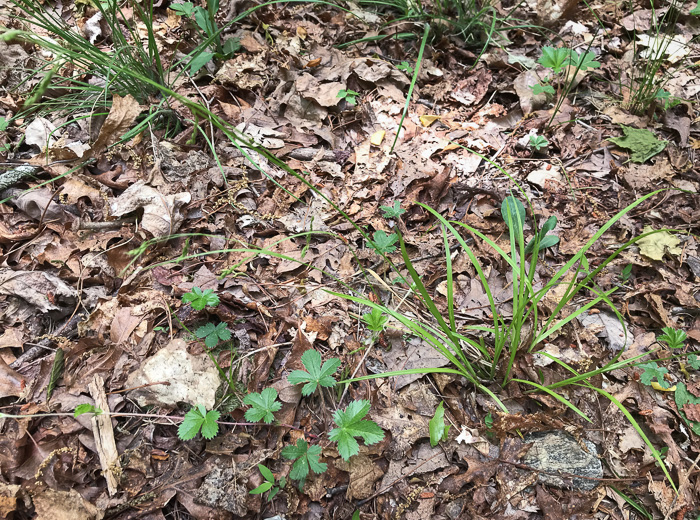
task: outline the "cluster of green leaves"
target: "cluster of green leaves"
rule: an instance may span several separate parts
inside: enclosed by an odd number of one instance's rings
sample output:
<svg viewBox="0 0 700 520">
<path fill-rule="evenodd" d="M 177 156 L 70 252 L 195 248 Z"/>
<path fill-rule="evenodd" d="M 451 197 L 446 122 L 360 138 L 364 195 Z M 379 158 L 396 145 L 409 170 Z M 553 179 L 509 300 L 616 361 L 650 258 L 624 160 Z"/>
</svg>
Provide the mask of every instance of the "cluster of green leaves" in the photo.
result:
<svg viewBox="0 0 700 520">
<path fill-rule="evenodd" d="M 549 127 L 565 98 L 573 87 L 576 75 L 580 71 L 584 72 L 591 69 L 599 68 L 601 64 L 596 59 L 596 54 L 587 50 L 580 53 L 568 48 L 563 47 L 557 48 L 549 46 L 544 46 L 540 57 L 538 61 L 542 66 L 551 70 L 553 75 L 548 76 L 540 83 L 535 84 L 531 88 L 535 95 L 544 94 L 553 98 L 558 91 L 560 93 L 553 113 L 547 125 Z M 552 84 L 554 76 L 558 76 L 557 91 Z"/>
<path fill-rule="evenodd" d="M 529 135 L 529 146 L 539 152 L 541 149 L 546 149 L 550 142 L 543 136 L 539 135 Z"/>
<path fill-rule="evenodd" d="M 212 289 L 207 289 L 203 291 L 198 287 L 194 287 L 182 296 L 182 301 L 185 303 L 189 303 L 192 308 L 199 311 L 203 310 L 207 307 L 216 307 L 220 302 L 219 298 Z"/>
<path fill-rule="evenodd" d="M 206 9 L 200 6 L 195 6 L 192 2 L 174 3 L 170 5 L 170 8 L 179 15 L 185 17 L 194 19 L 196 26 L 206 38 L 213 41 L 214 47 L 214 52 L 208 51 L 202 51 L 190 61 L 189 65 L 190 73 L 194 74 L 208 63 L 215 58 L 222 59 L 229 58 L 239 50 L 241 46 L 239 38 L 231 38 L 223 42 L 221 38 L 221 32 L 218 27 L 216 21 L 216 15 L 219 9 L 219 0 L 208 0 Z"/>
<path fill-rule="evenodd" d="M 251 494 L 261 494 L 269 491 L 267 499 L 269 503 L 275 497 L 278 492 L 286 486 L 286 478 L 282 476 L 278 482 L 277 482 L 274 475 L 271 470 L 262 464 L 258 464 L 258 468 L 265 481 L 259 486 L 249 492 Z"/>
<path fill-rule="evenodd" d="M 520 240 L 524 232 L 524 227 L 526 212 L 524 205 L 515 197 L 511 195 L 505 198 L 501 207 L 501 214 L 506 224 L 515 235 L 516 240 Z M 556 227 L 557 219 L 555 216 L 551 216 L 545 222 L 540 230 L 536 232 L 534 237 L 528 242 L 524 250 L 525 255 L 536 254 L 559 243 L 559 237 L 547 234 Z"/>
<path fill-rule="evenodd" d="M 218 422 L 220 416 L 220 412 L 213 410 L 207 411 L 203 405 L 197 405 L 186 413 L 183 420 L 178 429 L 178 437 L 182 440 L 188 440 L 192 439 L 201 431 L 202 436 L 206 439 L 212 439 L 217 435 L 219 427 Z"/>
<path fill-rule="evenodd" d="M 373 235 L 373 241 L 369 243 L 371 247 L 377 251 L 381 255 L 385 255 L 396 251 L 396 244 L 398 240 L 398 234 L 396 233 L 387 234 L 384 230 L 376 230 Z"/>
<path fill-rule="evenodd" d="M 357 97 L 360 96 L 360 93 L 350 89 L 341 89 L 337 95 L 338 98 L 343 99 L 350 105 L 355 106 L 357 102 Z"/>
<path fill-rule="evenodd" d="M 334 413 L 333 419 L 337 427 L 331 430 L 329 434 L 329 439 L 336 442 L 338 446 L 338 451 L 342 458 L 347 461 L 352 456 L 359 452 L 359 445 L 355 438 L 358 437 L 362 438 L 367 445 L 375 444 L 383 439 L 384 435 L 382 429 L 373 421 L 363 419 L 370 410 L 370 402 L 367 400 L 352 401 L 344 410 L 339 410 Z"/>
<path fill-rule="evenodd" d="M 210 349 L 216 348 L 220 341 L 228 341 L 231 337 L 231 332 L 227 327 L 226 323 L 215 324 L 208 322 L 203 325 L 198 327 L 195 332 L 196 337 L 204 340 L 205 345 Z M 212 289 L 207 289 L 203 291 L 198 287 L 193 287 L 192 290 L 186 293 L 182 297 L 182 301 L 189 304 L 194 309 L 200 311 L 208 307 L 214 307 L 218 306 L 220 302 L 219 298 Z"/>
<path fill-rule="evenodd" d="M 679 411 L 690 427 L 696 434 L 700 435 L 700 421 L 695 421 L 689 420 L 682 408 L 687 404 L 695 405 L 700 403 L 700 399 L 689 393 L 685 384 L 680 382 L 675 385 L 675 390 L 672 389 L 670 383 L 666 380 L 665 375 L 668 374 L 668 368 L 659 366 L 658 362 L 649 362 L 638 364 L 637 368 L 642 369 L 640 376 L 640 382 L 645 385 L 649 386 L 655 383 L 662 389 L 667 390 L 673 390 L 676 404 Z M 670 349 L 682 349 L 686 340 L 688 335 L 682 330 L 671 327 L 663 327 L 662 334 L 657 336 L 657 341 L 663 344 Z M 695 353 L 688 355 L 686 366 L 696 370 L 700 370 L 700 356 Z"/>
<path fill-rule="evenodd" d="M 302 389 L 302 395 L 307 396 L 313 394 L 319 385 L 323 387 L 331 388 L 335 386 L 336 382 L 333 375 L 341 365 L 340 359 L 336 358 L 331 358 L 321 365 L 321 355 L 317 350 L 310 349 L 302 354 L 301 361 L 307 371 L 300 370 L 296 370 L 290 373 L 288 377 L 288 382 L 293 385 L 305 383 Z"/>
</svg>

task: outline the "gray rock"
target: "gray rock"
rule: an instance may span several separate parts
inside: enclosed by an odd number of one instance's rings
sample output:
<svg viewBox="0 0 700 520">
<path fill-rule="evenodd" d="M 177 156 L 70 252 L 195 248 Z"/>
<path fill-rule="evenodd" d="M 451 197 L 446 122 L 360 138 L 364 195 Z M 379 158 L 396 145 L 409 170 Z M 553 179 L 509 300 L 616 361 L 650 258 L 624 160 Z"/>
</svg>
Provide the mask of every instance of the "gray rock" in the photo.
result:
<svg viewBox="0 0 700 520">
<path fill-rule="evenodd" d="M 598 484 L 598 480 L 588 480 L 602 478 L 603 474 L 602 464 L 597 455 L 596 445 L 585 439 L 581 441 L 588 451 L 584 450 L 580 443 L 565 431 L 548 431 L 524 435 L 524 441 L 533 445 L 523 458 L 523 463 L 534 468 L 549 473 L 539 473 L 539 482 L 560 488 L 569 487 L 584 491 L 593 490 Z M 551 473 L 558 473 L 578 475 L 589 479 L 560 477 Z"/>
</svg>

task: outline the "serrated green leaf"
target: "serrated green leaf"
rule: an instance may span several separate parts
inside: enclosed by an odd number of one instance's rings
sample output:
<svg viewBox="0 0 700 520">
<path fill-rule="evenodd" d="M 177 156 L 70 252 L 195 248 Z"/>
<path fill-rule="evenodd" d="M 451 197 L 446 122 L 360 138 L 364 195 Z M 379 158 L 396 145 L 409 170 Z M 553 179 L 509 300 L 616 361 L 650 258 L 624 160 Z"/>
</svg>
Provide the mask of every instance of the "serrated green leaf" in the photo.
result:
<svg viewBox="0 0 700 520">
<path fill-rule="evenodd" d="M 621 126 L 625 135 L 623 137 L 609 138 L 608 140 L 619 147 L 630 150 L 630 161 L 642 164 L 647 160 L 663 151 L 667 145 L 667 141 L 658 139 L 650 130 L 644 129 L 638 129 L 622 125 Z"/>
<path fill-rule="evenodd" d="M 533 94 L 538 95 L 543 94 L 554 95 L 556 92 L 552 85 L 547 84 L 543 85 L 538 83 L 530 87 L 533 92 Z"/>
<path fill-rule="evenodd" d="M 380 206 L 380 208 L 384 213 L 384 218 L 397 218 L 401 215 L 407 211 L 400 207 L 400 203 L 397 199 L 393 204 L 393 206 Z"/>
<path fill-rule="evenodd" d="M 377 332 L 381 332 L 385 327 L 388 321 L 388 317 L 380 309 L 376 308 L 372 308 L 371 313 L 366 313 L 362 315 L 362 320 L 366 323 L 369 330 Z"/>
<path fill-rule="evenodd" d="M 180 425 L 178 429 L 178 437 L 182 440 L 189 440 L 194 438 L 199 432 L 205 421 L 205 417 L 199 409 L 198 407 L 194 407 L 185 414 L 183 422 Z"/>
<path fill-rule="evenodd" d="M 687 364 L 693 369 L 696 370 L 700 370 L 700 356 L 699 356 L 695 354 L 692 354 L 688 356 Z"/>
<path fill-rule="evenodd" d="M 380 253 L 387 254 L 396 251 L 396 244 L 398 240 L 398 235 L 395 233 L 391 233 L 389 236 L 384 230 L 377 230 L 373 235 L 373 242 L 371 246 Z"/>
<path fill-rule="evenodd" d="M 577 52 L 571 52 L 569 58 L 569 65 L 576 68 L 581 71 L 586 71 L 590 69 L 595 69 L 600 68 L 601 64 L 597 61 L 595 61 L 596 56 L 594 52 L 587 51 L 580 54 Z"/>
<path fill-rule="evenodd" d="M 201 429 L 202 436 L 206 439 L 209 440 L 213 438 L 217 435 L 219 426 L 217 421 L 218 421 L 220 417 L 220 412 L 213 410 L 206 412 Z"/>
<path fill-rule="evenodd" d="M 274 417 L 273 413 L 279 410 L 282 405 L 277 399 L 277 391 L 273 388 L 266 388 L 260 393 L 251 393 L 245 396 L 243 403 L 252 407 L 245 412 L 245 418 L 251 422 L 257 422 L 261 421 L 269 424 L 274 421 Z"/>
<path fill-rule="evenodd" d="M 203 310 L 206 306 L 215 307 L 219 304 L 219 299 L 212 289 L 207 289 L 204 291 L 197 287 L 193 287 L 191 291 L 182 295 L 182 301 L 185 303 L 189 303 L 194 310 Z"/>
<path fill-rule="evenodd" d="M 211 334 L 215 331 L 216 327 L 213 323 L 207 323 L 197 328 L 195 332 L 196 337 L 201 339 L 205 338 Z"/>
<path fill-rule="evenodd" d="M 47 402 L 51 397 L 52 395 L 58 380 L 61 376 L 63 372 L 64 364 L 64 353 L 63 349 L 59 347 L 56 350 L 49 381 L 47 388 Z"/>
<path fill-rule="evenodd" d="M 544 46 L 542 49 L 542 54 L 538 61 L 543 66 L 552 69 L 554 73 L 559 73 L 567 63 L 569 59 L 570 50 L 566 48 L 556 48 L 548 46 Z"/>
<path fill-rule="evenodd" d="M 682 330 L 671 327 L 664 327 L 662 330 L 663 334 L 657 337 L 657 341 L 665 343 L 669 348 L 674 349 L 682 348 L 686 339 L 687 339 L 687 334 Z"/>
<path fill-rule="evenodd" d="M 347 461 L 352 456 L 359 452 L 359 445 L 354 437 L 361 437 L 367 445 L 371 445 L 380 441 L 384 438 L 384 434 L 382 430 L 374 421 L 361 419 L 369 412 L 370 406 L 370 402 L 366 400 L 352 401 L 345 410 L 337 410 L 333 416 L 334 421 L 338 427 L 332 430 L 329 434 L 329 439 L 338 443 L 338 451 L 342 458 Z"/>
<path fill-rule="evenodd" d="M 309 446 L 307 442 L 303 439 L 297 439 L 296 446 L 290 445 L 284 447 L 281 452 L 282 456 L 288 460 L 296 460 L 289 475 L 291 479 L 303 482 L 308 475 L 310 469 L 317 474 L 324 473 L 327 469 L 327 464 L 318 461 L 322 451 L 321 446 Z"/>
<path fill-rule="evenodd" d="M 319 384 L 324 387 L 331 387 L 335 386 L 336 382 L 332 376 L 340 366 L 341 362 L 338 358 L 332 358 L 328 360 L 321 367 L 321 354 L 315 350 L 310 349 L 302 354 L 301 361 L 308 372 L 300 370 L 296 370 L 289 374 L 288 378 L 288 382 L 294 385 L 302 383 L 307 383 L 302 389 L 302 395 L 307 396 L 313 393 Z"/>
<path fill-rule="evenodd" d="M 670 384 L 665 380 L 664 375 L 669 371 L 664 367 L 659 367 L 656 363 L 652 362 L 651 363 L 641 364 L 637 367 L 644 370 L 643 371 L 640 377 L 640 381 L 647 386 L 651 385 L 652 381 L 656 380 L 661 387 L 665 389 L 669 388 Z"/>
</svg>

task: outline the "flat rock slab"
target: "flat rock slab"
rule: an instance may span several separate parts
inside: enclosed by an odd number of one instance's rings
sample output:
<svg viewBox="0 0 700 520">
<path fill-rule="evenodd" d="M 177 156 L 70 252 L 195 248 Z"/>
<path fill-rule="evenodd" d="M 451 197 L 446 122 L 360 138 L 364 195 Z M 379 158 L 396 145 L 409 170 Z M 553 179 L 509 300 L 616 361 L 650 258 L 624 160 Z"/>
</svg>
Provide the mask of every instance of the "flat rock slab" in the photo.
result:
<svg viewBox="0 0 700 520">
<path fill-rule="evenodd" d="M 561 488 L 571 488 L 583 491 L 593 490 L 598 484 L 603 475 L 602 463 L 597 456 L 596 444 L 582 438 L 580 442 L 564 431 L 548 431 L 524 435 L 525 442 L 533 445 L 523 458 L 523 463 L 544 472 L 539 474 L 539 482 Z M 557 477 L 555 473 L 571 474 L 588 478 Z"/>
</svg>

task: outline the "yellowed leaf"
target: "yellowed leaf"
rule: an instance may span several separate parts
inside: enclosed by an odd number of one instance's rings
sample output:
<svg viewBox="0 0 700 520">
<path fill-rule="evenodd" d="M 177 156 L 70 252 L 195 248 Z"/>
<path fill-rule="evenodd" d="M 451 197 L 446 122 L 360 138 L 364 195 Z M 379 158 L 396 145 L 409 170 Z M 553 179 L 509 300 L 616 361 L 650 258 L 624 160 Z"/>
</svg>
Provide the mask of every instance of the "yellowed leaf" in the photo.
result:
<svg viewBox="0 0 700 520">
<path fill-rule="evenodd" d="M 428 127 L 434 123 L 435 121 L 440 119 L 440 116 L 436 115 L 424 115 L 419 117 L 422 124 L 424 127 Z"/>
<path fill-rule="evenodd" d="M 662 231 L 653 234 L 638 241 L 641 254 L 651 259 L 660 261 L 666 253 L 674 255 L 679 255 L 682 251 L 679 245 L 681 241 L 673 235 L 666 231 Z M 649 225 L 644 228 L 644 234 L 653 230 Z"/>
<path fill-rule="evenodd" d="M 384 130 L 380 130 L 375 132 L 371 135 L 370 141 L 372 145 L 377 146 L 381 145 L 386 133 Z"/>
</svg>

